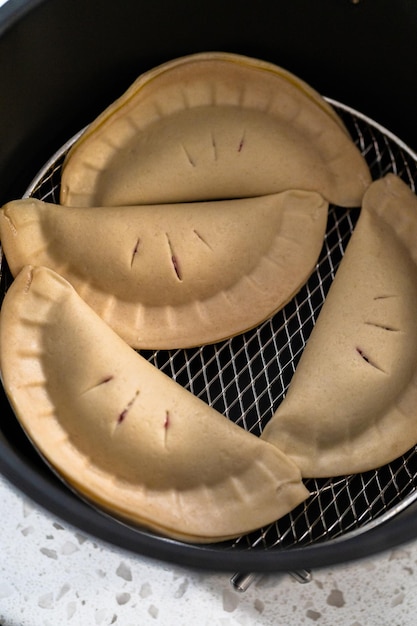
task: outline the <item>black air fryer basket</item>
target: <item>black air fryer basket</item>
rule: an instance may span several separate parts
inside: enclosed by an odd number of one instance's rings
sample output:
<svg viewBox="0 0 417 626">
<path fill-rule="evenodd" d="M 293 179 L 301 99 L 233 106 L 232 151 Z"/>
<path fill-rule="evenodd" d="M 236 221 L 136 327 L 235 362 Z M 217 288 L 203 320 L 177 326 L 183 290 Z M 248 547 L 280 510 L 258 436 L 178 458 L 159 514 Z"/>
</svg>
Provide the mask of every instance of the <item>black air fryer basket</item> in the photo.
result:
<svg viewBox="0 0 417 626">
<path fill-rule="evenodd" d="M 413 81 L 417 68 L 417 4 L 403 0 L 301 0 L 261 2 L 256 5 L 214 0 L 209 3 L 163 0 L 145 1 L 73 0 L 10 0 L 0 11 L 0 203 L 26 195 L 58 203 L 62 160 L 80 130 L 119 95 L 142 72 L 162 62 L 192 52 L 217 50 L 241 53 L 271 61 L 295 73 L 321 92 L 337 110 L 367 161 L 374 179 L 394 171 L 415 191 L 417 179 L 417 128 L 414 120 L 417 98 Z M 387 466 L 364 474 L 306 481 L 311 497 L 278 522 L 237 540 L 208 546 L 184 544 L 123 524 L 83 502 L 52 473 L 25 437 L 2 390 L 0 429 L 0 471 L 16 486 L 48 510 L 89 533 L 132 552 L 199 568 L 230 571 L 278 571 L 323 566 L 365 556 L 413 538 L 417 533 L 417 447 Z M 306 285 L 281 312 L 252 331 L 216 345 L 183 351 L 158 351 L 145 353 L 152 363 L 242 427 L 258 435 L 284 395 L 342 257 L 360 210 L 331 209 L 323 250 L 316 269 Z M 11 281 L 5 258 L 1 260 L 1 299 Z"/>
</svg>

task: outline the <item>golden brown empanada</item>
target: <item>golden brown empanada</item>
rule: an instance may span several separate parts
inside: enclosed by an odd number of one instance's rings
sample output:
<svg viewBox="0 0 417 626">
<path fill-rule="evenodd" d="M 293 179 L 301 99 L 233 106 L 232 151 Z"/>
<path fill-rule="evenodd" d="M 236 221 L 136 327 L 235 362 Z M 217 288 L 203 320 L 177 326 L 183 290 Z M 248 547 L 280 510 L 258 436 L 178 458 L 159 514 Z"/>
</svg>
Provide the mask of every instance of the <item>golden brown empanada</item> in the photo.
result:
<svg viewBox="0 0 417 626">
<path fill-rule="evenodd" d="M 300 468 L 304 477 L 320 477 L 342 475 L 374 469 L 397 458 L 417 443 L 417 197 L 401 179 L 391 174 L 372 184 L 365 195 L 361 214 L 335 278 L 295 373 L 286 397 L 264 430 L 262 438 L 274 444 L 291 457 Z"/>
<path fill-rule="evenodd" d="M 274 447 L 232 423 L 157 369 L 133 350 L 97 316 L 62 277 L 46 268 L 24 268 L 10 287 L 3 302 L 0 325 L 1 373 L 6 392 L 22 425 L 35 445 L 63 478 L 87 499 L 116 515 L 167 535 L 187 541 L 209 542 L 239 535 L 273 521 L 288 512 L 309 495 L 301 481 L 298 468 Z"/>
<path fill-rule="evenodd" d="M 213 52 L 195 54 L 170 61 L 141 75 L 125 93 L 102 113 L 88 128 L 67 155 L 62 174 L 61 203 L 72 206 L 106 206 L 168 203 L 258 196 L 294 189 L 319 191 L 329 202 L 344 206 L 359 206 L 364 192 L 371 179 L 366 163 L 335 112 L 318 93 L 297 77 L 274 64 L 231 53 Z"/>
<path fill-rule="evenodd" d="M 313 270 L 322 247 L 326 226 L 328 205 L 318 193 L 291 191 L 284 193 L 250 199 L 154 206 L 102 207 L 99 212 L 94 208 L 65 208 L 33 199 L 16 200 L 5 205 L 0 212 L 0 232 L 3 249 L 14 276 L 27 264 L 48 266 L 67 278 L 89 305 L 131 345 L 137 348 L 179 348 L 211 343 L 242 332 L 262 322 L 285 304 L 300 288 Z"/>
</svg>

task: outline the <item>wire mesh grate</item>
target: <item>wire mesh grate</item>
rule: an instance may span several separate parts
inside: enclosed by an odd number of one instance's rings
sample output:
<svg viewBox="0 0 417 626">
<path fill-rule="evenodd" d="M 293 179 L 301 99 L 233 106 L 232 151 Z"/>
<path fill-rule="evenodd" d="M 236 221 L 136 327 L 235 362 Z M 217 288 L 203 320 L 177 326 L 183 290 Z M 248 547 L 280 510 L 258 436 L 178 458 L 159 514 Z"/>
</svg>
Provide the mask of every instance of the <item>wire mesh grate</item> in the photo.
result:
<svg viewBox="0 0 417 626">
<path fill-rule="evenodd" d="M 359 209 L 347 210 L 332 205 L 329 210 L 328 226 L 321 255 L 312 276 L 296 296 L 284 309 L 252 331 L 217 344 L 184 350 L 160 351 L 141 351 L 150 362 L 197 396 L 246 430 L 258 435 L 279 405 L 283 398 L 333 279 L 359 214 Z M 417 449 L 412 448 L 407 454 L 390 464 L 372 472 L 328 479 L 311 479 L 305 482 L 311 494 L 310 498 L 289 514 L 265 528 L 225 544 L 225 549 L 275 549 L 306 545 L 320 541 L 328 541 L 382 522 L 417 497 Z M 365 116 L 341 104 L 330 100 L 340 115 L 367 161 L 374 179 L 391 172 L 400 176 L 414 191 L 417 178 L 417 157 L 403 142 Z M 49 202 L 59 203 L 60 177 L 63 159 L 75 136 L 46 165 L 29 188 L 27 194 Z M 2 258 L 2 292 L 6 291 L 5 262 Z"/>
</svg>

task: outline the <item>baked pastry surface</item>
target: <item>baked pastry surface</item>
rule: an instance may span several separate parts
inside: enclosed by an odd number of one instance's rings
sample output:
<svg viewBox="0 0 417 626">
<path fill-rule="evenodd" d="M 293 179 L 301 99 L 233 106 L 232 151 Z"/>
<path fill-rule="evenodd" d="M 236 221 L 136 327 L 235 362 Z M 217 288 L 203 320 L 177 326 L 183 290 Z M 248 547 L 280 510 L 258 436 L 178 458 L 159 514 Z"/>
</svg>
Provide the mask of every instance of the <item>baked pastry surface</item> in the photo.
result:
<svg viewBox="0 0 417 626">
<path fill-rule="evenodd" d="M 285 398 L 264 430 L 262 438 L 274 444 L 291 457 L 300 468 L 304 477 L 321 477 L 343 475 L 375 469 L 397 458 L 417 443 L 417 197 L 399 177 L 390 174 L 371 185 L 365 195 L 359 219 L 315 326 L 300 360 Z"/>
<path fill-rule="evenodd" d="M 367 165 L 336 113 L 320 95 L 302 80 L 274 64 L 231 53 L 213 52 L 192 55 L 169 61 L 141 75 L 125 93 L 92 122 L 67 155 L 63 170 L 60 203 L 72 206 L 90 206 L 169 203 L 258 196 L 293 189 L 313 190 L 322 194 L 329 202 L 343 206 L 359 206 L 364 192 L 371 180 Z"/>
<path fill-rule="evenodd" d="M 322 247 L 327 221 L 328 204 L 317 192 L 290 191 L 267 196 L 237 200 L 167 205 L 88 208 L 61 207 L 30 198 L 7 203 L 0 212 L 0 232 L 3 249 L 14 276 L 26 265 L 47 266 L 66 278 L 93 309 L 122 337 L 134 348 L 181 348 L 207 344 L 233 336 L 257 325 L 287 303 L 305 282 L 313 270 Z"/>
<path fill-rule="evenodd" d="M 26 267 L 20 272 L 6 294 L 1 312 L 0 333 L 1 373 L 5 389 L 18 418 L 29 437 L 59 475 L 80 494 L 103 509 L 122 519 L 139 524 L 170 537 L 196 542 L 217 541 L 244 533 L 276 520 L 303 501 L 309 494 L 301 481 L 299 469 L 277 449 L 231 422 L 162 373 L 132 349 L 97 316 L 62 277 L 48 269 Z"/>
</svg>

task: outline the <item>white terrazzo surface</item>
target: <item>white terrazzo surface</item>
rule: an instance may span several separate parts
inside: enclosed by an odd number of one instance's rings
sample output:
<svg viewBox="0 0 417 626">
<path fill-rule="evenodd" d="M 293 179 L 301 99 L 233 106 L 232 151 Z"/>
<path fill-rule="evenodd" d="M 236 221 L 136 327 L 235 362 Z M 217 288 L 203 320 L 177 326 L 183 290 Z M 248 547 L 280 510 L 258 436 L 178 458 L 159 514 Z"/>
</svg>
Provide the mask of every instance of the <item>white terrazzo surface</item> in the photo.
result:
<svg viewBox="0 0 417 626">
<path fill-rule="evenodd" d="M 302 585 L 286 574 L 261 577 L 244 593 L 237 592 L 231 587 L 229 574 L 198 572 L 137 556 L 102 543 L 55 518 L 31 502 L 0 477 L 0 625 L 5 626 L 105 626 L 113 624 L 124 626 L 310 626 L 414 626 L 417 622 L 417 589 L 414 573 L 417 569 L 417 541 L 373 558 L 341 566 L 314 571 L 312 582 Z"/>
</svg>

